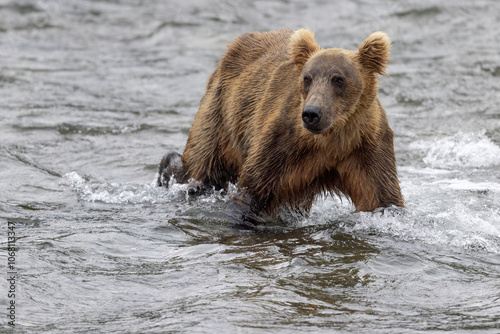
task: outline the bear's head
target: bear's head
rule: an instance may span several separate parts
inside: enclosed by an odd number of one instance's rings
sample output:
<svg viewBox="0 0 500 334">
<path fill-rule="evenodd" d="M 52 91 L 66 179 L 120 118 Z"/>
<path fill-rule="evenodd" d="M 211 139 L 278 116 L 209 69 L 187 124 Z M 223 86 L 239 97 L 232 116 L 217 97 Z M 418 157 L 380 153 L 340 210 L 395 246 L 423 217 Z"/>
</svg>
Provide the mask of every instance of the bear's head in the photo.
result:
<svg viewBox="0 0 500 334">
<path fill-rule="evenodd" d="M 290 56 L 299 73 L 300 89 L 303 100 L 302 119 L 304 128 L 315 134 L 328 133 L 330 130 L 344 126 L 349 119 L 360 106 L 367 108 L 373 103 L 377 92 L 377 74 L 384 75 L 387 64 L 390 59 L 390 49 L 391 43 L 389 38 L 384 32 L 376 32 L 370 35 L 361 45 L 357 51 L 352 51 L 341 49 L 321 49 L 315 40 L 312 32 L 301 28 L 290 37 Z"/>
</svg>

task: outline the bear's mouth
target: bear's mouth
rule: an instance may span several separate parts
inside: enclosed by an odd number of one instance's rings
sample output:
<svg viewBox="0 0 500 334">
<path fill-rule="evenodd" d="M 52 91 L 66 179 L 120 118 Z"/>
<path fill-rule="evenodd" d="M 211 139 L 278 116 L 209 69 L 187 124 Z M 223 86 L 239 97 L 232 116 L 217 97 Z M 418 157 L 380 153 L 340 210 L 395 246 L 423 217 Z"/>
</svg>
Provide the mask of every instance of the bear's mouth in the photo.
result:
<svg viewBox="0 0 500 334">
<path fill-rule="evenodd" d="M 310 132 L 316 135 L 321 134 L 327 129 L 325 129 L 317 124 L 309 124 L 305 122 L 303 122 L 303 127 Z"/>
</svg>

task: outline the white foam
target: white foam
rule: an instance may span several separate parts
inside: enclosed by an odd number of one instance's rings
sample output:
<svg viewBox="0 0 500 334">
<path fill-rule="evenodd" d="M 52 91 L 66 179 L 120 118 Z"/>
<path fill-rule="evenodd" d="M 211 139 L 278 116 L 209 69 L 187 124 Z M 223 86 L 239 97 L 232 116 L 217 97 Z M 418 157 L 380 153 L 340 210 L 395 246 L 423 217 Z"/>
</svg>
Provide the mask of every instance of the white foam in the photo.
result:
<svg viewBox="0 0 500 334">
<path fill-rule="evenodd" d="M 317 203 L 312 211 L 311 218 L 305 221 L 305 225 L 324 224 L 328 225 L 333 222 L 347 233 L 369 233 L 369 235 L 385 235 L 398 240 L 411 242 L 416 241 L 426 244 L 457 247 L 465 249 L 485 251 L 495 253 L 500 253 L 500 209 L 484 209 L 477 211 L 473 205 L 468 206 L 463 203 L 456 203 L 450 207 L 441 211 L 429 210 L 429 207 L 403 209 L 397 208 L 379 209 L 374 212 L 363 212 L 355 213 L 352 205 L 339 204 L 339 200 L 328 198 Z"/>
<path fill-rule="evenodd" d="M 449 189 L 460 190 L 475 192 L 491 192 L 500 193 L 500 184 L 495 183 L 491 182 L 473 182 L 469 180 L 465 179 L 450 179 L 446 180 L 441 180 L 432 183 L 437 184 Z"/>
<path fill-rule="evenodd" d="M 435 175 L 450 174 L 452 171 L 434 168 L 428 168 L 430 167 L 424 168 L 419 168 L 412 166 L 400 166 L 399 168 L 398 166 L 398 171 L 413 174 Z"/>
<path fill-rule="evenodd" d="M 345 197 L 329 197 L 318 200 L 313 207 L 310 217 L 299 223 L 300 226 L 309 225 L 329 225 L 334 223 L 334 229 L 343 229 L 347 233 L 367 233 L 371 235 L 386 235 L 396 240 L 413 241 L 436 245 L 457 247 L 474 250 L 481 250 L 500 254 L 500 209 L 482 207 L 478 208 L 474 201 L 462 202 L 454 200 L 437 202 L 433 199 L 425 196 L 428 187 L 415 186 L 407 182 L 404 188 L 405 196 L 412 205 L 406 210 L 397 208 L 381 209 L 373 213 L 367 212 L 354 213 L 355 209 L 351 202 Z M 87 180 L 74 172 L 64 174 L 63 182 L 73 188 L 82 200 L 89 202 L 99 202 L 113 204 L 165 203 L 173 200 L 187 202 L 187 185 L 170 180 L 168 189 L 156 186 L 155 182 L 142 185 L 108 183 L 91 179 Z M 435 186 L 460 190 L 485 191 L 500 193 L 500 185 L 488 183 L 474 183 L 468 180 L 451 179 L 433 182 L 426 185 L 436 188 Z M 196 201 L 189 204 L 209 210 L 215 209 L 211 204 L 219 201 L 228 202 L 231 198 L 230 194 L 237 191 L 236 186 L 230 184 L 230 189 L 224 193 L 215 191 L 205 196 L 198 197 Z"/>
<path fill-rule="evenodd" d="M 473 133 L 464 133 L 460 132 L 451 137 L 444 138 L 432 144 L 427 154 L 423 159 L 425 163 L 433 167 L 444 168 L 469 167 L 476 168 L 500 165 L 500 148 L 486 136 L 485 131 Z"/>
<path fill-rule="evenodd" d="M 90 202 L 100 202 L 112 204 L 128 204 L 151 203 L 159 203 L 168 202 L 175 198 L 186 198 L 187 194 L 187 185 L 182 184 L 178 184 L 174 182 L 169 183 L 168 192 L 165 188 L 156 186 L 156 181 L 149 184 L 141 185 L 109 183 L 96 181 L 86 180 L 75 172 L 71 172 L 63 175 L 63 180 L 67 182 L 79 195 L 82 200 Z"/>
<path fill-rule="evenodd" d="M 156 179 L 149 184 L 125 184 L 109 183 L 91 179 L 87 180 L 75 172 L 71 172 L 64 175 L 61 183 L 65 183 L 75 190 L 82 200 L 89 202 L 99 202 L 113 204 L 166 203 L 176 201 L 189 202 L 188 184 L 178 184 L 172 176 L 168 183 L 168 188 L 164 187 L 158 187 L 156 183 Z M 196 201 L 193 205 L 206 203 L 206 204 L 229 201 L 232 195 L 237 192 L 237 187 L 230 183 L 227 190 L 211 191 L 202 196 L 196 197 Z"/>
</svg>

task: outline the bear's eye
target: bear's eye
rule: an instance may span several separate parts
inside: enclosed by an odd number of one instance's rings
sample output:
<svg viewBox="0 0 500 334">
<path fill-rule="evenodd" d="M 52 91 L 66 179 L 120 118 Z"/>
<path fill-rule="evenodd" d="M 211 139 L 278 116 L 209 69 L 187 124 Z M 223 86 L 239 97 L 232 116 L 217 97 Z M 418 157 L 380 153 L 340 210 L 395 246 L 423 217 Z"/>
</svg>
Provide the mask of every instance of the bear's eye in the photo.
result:
<svg viewBox="0 0 500 334">
<path fill-rule="evenodd" d="M 331 80 L 334 90 L 337 94 L 342 94 L 345 90 L 347 87 L 347 83 L 343 77 L 338 76 L 334 76 Z"/>
<path fill-rule="evenodd" d="M 312 81 L 311 77 L 307 76 L 305 76 L 303 80 L 305 86 L 309 86 L 310 85 Z"/>
<path fill-rule="evenodd" d="M 338 76 L 332 78 L 332 82 L 334 85 L 340 87 L 338 88 L 343 88 L 344 84 L 344 79 L 340 77 L 336 77 Z"/>
<path fill-rule="evenodd" d="M 304 92 L 308 93 L 307 92 L 312 82 L 312 78 L 309 76 L 305 76 L 303 79 L 303 88 Z"/>
</svg>

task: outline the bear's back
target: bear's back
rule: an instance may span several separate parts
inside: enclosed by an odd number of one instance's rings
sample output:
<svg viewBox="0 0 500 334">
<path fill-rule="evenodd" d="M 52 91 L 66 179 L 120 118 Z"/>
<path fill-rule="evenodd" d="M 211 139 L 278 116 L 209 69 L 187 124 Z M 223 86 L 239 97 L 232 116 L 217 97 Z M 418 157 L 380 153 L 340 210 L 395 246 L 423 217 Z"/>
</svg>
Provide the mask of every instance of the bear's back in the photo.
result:
<svg viewBox="0 0 500 334">
<path fill-rule="evenodd" d="M 246 70 L 250 68 L 256 68 L 254 63 L 267 57 L 267 61 L 279 63 L 289 58 L 288 49 L 290 36 L 293 34 L 293 30 L 280 30 L 278 31 L 273 31 L 260 33 L 256 32 L 244 34 L 235 39 L 228 47 L 227 50 L 220 63 L 221 72 L 226 80 L 232 79 L 238 76 Z"/>
</svg>

